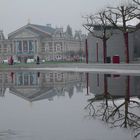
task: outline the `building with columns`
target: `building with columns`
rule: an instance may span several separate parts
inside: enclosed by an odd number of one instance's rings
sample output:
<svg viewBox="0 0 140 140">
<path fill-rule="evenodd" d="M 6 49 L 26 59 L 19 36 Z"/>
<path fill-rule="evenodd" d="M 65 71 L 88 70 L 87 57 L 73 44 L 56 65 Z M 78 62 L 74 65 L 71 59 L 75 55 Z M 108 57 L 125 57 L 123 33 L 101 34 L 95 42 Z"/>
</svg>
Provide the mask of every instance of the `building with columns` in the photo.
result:
<svg viewBox="0 0 140 140">
<path fill-rule="evenodd" d="M 26 62 L 27 59 L 36 59 L 37 55 L 38 56 L 43 60 L 54 61 L 70 60 L 71 57 L 76 57 L 78 58 L 83 57 L 82 52 L 83 54 L 85 48 L 84 45 L 84 41 L 85 37 L 80 31 L 76 31 L 74 35 L 68 33 L 70 32 L 66 31 L 63 31 L 63 28 L 52 28 L 50 24 L 44 25 L 46 26 L 31 24 L 30 23 L 8 34 L 8 39 L 5 39 L 5 38 L 2 31 L 0 31 L 0 61 L 8 59 L 8 57 L 13 56 L 13 58 L 17 60 L 22 62 Z"/>
</svg>

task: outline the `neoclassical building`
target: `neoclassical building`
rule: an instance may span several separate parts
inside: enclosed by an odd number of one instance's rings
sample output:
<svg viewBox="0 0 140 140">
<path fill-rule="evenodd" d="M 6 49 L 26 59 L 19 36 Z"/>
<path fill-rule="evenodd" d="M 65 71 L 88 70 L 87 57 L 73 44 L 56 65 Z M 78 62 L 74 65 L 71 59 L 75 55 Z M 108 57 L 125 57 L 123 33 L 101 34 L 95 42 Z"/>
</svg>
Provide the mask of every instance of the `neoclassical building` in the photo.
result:
<svg viewBox="0 0 140 140">
<path fill-rule="evenodd" d="M 76 31 L 74 36 L 68 29 L 72 29 L 68 26 L 67 30 L 63 32 L 63 28 L 53 28 L 49 23 L 45 26 L 32 24 L 28 23 L 28 24 L 8 34 L 8 39 L 5 39 L 5 38 L 2 31 L 0 31 L 0 60 L 5 60 L 9 58 L 7 57 L 13 56 L 14 58 L 15 59 L 19 61 L 24 62 L 28 59 L 34 59 L 38 56 L 43 60 L 54 61 L 65 60 L 69 60 L 72 58 L 70 57 L 75 57 L 80 58 L 78 57 L 83 57 L 83 53 L 85 48 L 84 45 L 84 41 L 85 37 L 80 31 Z"/>
</svg>

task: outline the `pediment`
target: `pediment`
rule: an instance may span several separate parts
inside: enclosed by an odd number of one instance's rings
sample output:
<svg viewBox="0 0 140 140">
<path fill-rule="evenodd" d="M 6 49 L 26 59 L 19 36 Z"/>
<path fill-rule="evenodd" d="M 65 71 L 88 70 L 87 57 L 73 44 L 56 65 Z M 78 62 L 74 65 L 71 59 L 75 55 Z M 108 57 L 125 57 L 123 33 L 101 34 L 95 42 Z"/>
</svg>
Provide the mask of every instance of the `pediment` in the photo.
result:
<svg viewBox="0 0 140 140">
<path fill-rule="evenodd" d="M 18 88 L 20 89 L 16 89 L 17 93 L 21 93 L 21 94 L 30 96 L 31 95 L 35 94 L 35 93 L 39 91 L 35 88 L 26 88 L 22 89 L 24 88 Z"/>
<path fill-rule="evenodd" d="M 24 87 L 26 88 L 21 87 L 23 88 L 17 87 L 19 88 L 10 88 L 10 91 L 12 91 L 16 94 L 21 94 L 23 96 L 30 96 L 35 94 L 40 91 L 40 89 L 34 88 L 35 87 L 29 88 Z"/>
<path fill-rule="evenodd" d="M 15 39 L 28 38 L 41 37 L 39 36 L 43 37 L 47 37 L 45 36 L 51 37 L 51 33 L 55 30 L 54 29 L 46 28 L 46 26 L 36 25 L 30 24 L 28 24 L 8 34 L 8 39 Z"/>
<path fill-rule="evenodd" d="M 56 94 L 53 89 L 44 89 L 40 90 L 42 89 L 30 88 L 32 89 L 28 88 L 12 88 L 14 87 L 10 88 L 10 92 L 15 95 L 25 99 L 25 100 L 32 101 L 39 100 L 51 97 L 51 96 L 55 96 Z"/>
<path fill-rule="evenodd" d="M 25 29 L 15 34 L 12 38 L 17 38 L 15 39 L 22 38 L 32 38 L 40 36 L 39 35 L 27 29 Z"/>
</svg>

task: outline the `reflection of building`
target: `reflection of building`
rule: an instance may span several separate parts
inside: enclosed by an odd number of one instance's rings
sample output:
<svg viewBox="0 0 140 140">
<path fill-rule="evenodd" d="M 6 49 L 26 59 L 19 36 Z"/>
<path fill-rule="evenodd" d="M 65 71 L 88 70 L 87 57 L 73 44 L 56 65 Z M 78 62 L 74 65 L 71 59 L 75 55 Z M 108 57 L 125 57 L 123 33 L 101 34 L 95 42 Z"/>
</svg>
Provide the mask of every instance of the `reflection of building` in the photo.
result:
<svg viewBox="0 0 140 140">
<path fill-rule="evenodd" d="M 37 76 L 36 72 L 18 72 L 17 74 L 16 72 L 15 79 L 15 85 L 18 86 L 37 86 L 38 84 Z"/>
<path fill-rule="evenodd" d="M 137 77 L 129 76 L 113 75 L 107 74 L 103 75 L 105 74 L 90 74 L 89 78 L 89 82 L 90 92 L 96 95 L 100 95 L 105 93 L 106 92 L 107 92 L 113 96 L 118 97 L 120 97 L 125 96 L 126 92 L 129 92 L 130 96 L 139 96 L 140 89 L 139 86 L 140 82 L 140 78 L 136 76 Z"/>
<path fill-rule="evenodd" d="M 16 59 L 20 61 L 25 61 L 29 58 L 34 59 L 38 56 L 42 59 L 47 60 L 66 60 L 71 54 L 72 53 L 76 54 L 77 57 L 80 56 L 81 50 L 83 53 L 84 47 L 84 41 L 83 43 L 84 36 L 80 33 L 82 32 L 76 32 L 75 36 L 71 35 L 69 35 L 68 31 L 64 32 L 62 28 L 52 28 L 50 24 L 45 26 L 40 25 L 28 24 L 24 26 L 9 34 L 7 40 L 5 39 L 3 34 L 1 30 L 0 33 L 0 56 L 1 60 L 7 59 L 8 57 L 12 55 Z"/>
<path fill-rule="evenodd" d="M 4 96 L 6 88 L 12 85 L 11 83 L 11 81 L 12 83 L 11 78 L 8 72 L 0 72 L 0 96 Z"/>
<path fill-rule="evenodd" d="M 138 96 L 140 99 L 140 76 L 136 76 L 138 77 L 135 77 L 134 82 L 134 91 Z"/>
<path fill-rule="evenodd" d="M 52 100 L 54 96 L 64 96 L 67 92 L 69 95 L 71 98 L 74 92 L 74 88 L 78 87 L 78 89 L 81 89 L 84 84 L 83 85 L 84 79 L 84 75 L 80 73 L 75 73 L 71 72 L 67 73 L 61 72 L 35 72 L 28 71 L 24 72 L 15 72 L 13 75 L 12 85 L 9 85 L 9 89 L 10 93 L 14 94 L 25 99 L 25 100 L 33 102 L 34 101 L 45 99 Z M 81 85 L 81 88 L 80 87 Z"/>
<path fill-rule="evenodd" d="M 5 38 L 3 34 L 3 31 L 0 31 L 0 63 L 4 60 L 6 60 L 11 54 L 11 45 L 10 40 L 6 39 Z"/>
</svg>

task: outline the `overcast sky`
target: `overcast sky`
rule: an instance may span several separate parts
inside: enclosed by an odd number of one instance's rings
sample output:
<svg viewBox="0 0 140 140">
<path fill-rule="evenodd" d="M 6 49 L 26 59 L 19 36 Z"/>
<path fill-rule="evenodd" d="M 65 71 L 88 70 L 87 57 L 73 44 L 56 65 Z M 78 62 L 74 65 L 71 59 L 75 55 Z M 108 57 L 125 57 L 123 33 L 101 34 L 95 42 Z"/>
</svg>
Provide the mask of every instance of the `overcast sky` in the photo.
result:
<svg viewBox="0 0 140 140">
<path fill-rule="evenodd" d="M 73 29 L 73 30 L 80 29 L 84 30 L 82 26 L 83 21 L 82 16 L 89 14 L 94 13 L 104 8 L 109 5 L 115 5 L 119 1 L 121 0 L 0 0 L 0 29 L 4 31 L 4 32 L 7 37 L 7 34 L 27 24 L 28 23 L 28 19 L 30 19 L 30 23 L 35 24 L 45 25 L 48 24 L 52 24 L 53 27 L 62 27 L 67 28 L 65 27 L 69 24 Z"/>
</svg>

